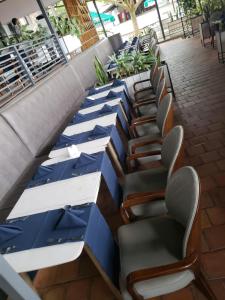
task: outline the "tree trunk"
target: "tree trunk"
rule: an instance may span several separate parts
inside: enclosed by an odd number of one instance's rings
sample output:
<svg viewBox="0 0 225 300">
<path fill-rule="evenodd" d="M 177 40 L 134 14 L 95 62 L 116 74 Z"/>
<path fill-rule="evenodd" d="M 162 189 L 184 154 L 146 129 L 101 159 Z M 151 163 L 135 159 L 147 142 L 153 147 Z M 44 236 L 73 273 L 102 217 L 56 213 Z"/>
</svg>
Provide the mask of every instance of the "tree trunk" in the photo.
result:
<svg viewBox="0 0 225 300">
<path fill-rule="evenodd" d="M 134 35 L 137 36 L 139 35 L 139 29 L 137 21 L 136 13 L 135 11 L 131 11 L 129 12 L 130 14 L 133 26 L 134 31 Z"/>
</svg>

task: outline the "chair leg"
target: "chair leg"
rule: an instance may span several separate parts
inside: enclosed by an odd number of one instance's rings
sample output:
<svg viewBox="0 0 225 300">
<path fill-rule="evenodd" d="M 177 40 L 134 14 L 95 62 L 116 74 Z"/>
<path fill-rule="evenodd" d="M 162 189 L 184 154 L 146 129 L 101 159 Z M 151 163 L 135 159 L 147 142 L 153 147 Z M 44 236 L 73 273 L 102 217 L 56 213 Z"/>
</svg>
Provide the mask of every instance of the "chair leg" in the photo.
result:
<svg viewBox="0 0 225 300">
<path fill-rule="evenodd" d="M 196 285 L 203 294 L 210 300 L 217 300 L 217 299 L 214 293 L 209 285 L 202 272 L 201 270 L 196 276 L 195 283 Z"/>
</svg>

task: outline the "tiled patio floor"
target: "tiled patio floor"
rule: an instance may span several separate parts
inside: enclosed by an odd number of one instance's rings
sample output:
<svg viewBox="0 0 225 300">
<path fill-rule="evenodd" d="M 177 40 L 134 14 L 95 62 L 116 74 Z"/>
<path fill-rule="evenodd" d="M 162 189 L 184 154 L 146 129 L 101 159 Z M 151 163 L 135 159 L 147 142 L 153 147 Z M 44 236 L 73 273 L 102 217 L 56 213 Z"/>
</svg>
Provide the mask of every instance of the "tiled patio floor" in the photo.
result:
<svg viewBox="0 0 225 300">
<path fill-rule="evenodd" d="M 217 50 L 210 48 L 205 49 L 201 47 L 199 39 L 175 40 L 161 45 L 162 52 L 168 62 L 171 72 L 176 93 L 177 99 L 175 106 L 175 115 L 176 123 L 184 126 L 185 134 L 186 163 L 195 167 L 201 179 L 202 192 L 202 268 L 208 279 L 219 300 L 225 299 L 225 65 L 219 64 L 217 60 Z M 190 299 L 205 299 L 192 287 L 172 295 L 163 297 L 164 300 L 175 299 L 189 300 Z"/>
</svg>

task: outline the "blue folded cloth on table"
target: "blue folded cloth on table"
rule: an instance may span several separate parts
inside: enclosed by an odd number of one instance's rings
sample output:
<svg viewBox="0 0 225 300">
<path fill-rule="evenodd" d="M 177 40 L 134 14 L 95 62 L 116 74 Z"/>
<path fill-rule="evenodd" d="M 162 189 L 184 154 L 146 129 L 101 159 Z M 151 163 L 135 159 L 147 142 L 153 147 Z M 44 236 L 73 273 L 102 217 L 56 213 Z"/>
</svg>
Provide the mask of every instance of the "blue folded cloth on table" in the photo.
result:
<svg viewBox="0 0 225 300">
<path fill-rule="evenodd" d="M 92 100 L 87 97 L 86 97 L 84 101 L 81 106 L 82 109 L 83 105 L 85 109 L 85 107 L 89 107 L 93 106 L 94 103 L 95 105 L 95 100 Z"/>
<path fill-rule="evenodd" d="M 87 226 L 87 222 L 81 218 L 82 214 L 84 214 L 84 210 L 79 210 L 73 209 L 70 207 L 65 207 L 65 208 L 56 224 L 55 229 L 56 230 L 63 230 L 72 228 L 85 227 Z"/>
<path fill-rule="evenodd" d="M 85 203 L 85 204 L 74 206 L 67 206 L 64 208 L 57 209 L 34 214 L 20 218 L 7 220 L 6 223 L 0 225 L 0 229 L 7 226 L 10 227 L 20 228 L 22 230 L 22 234 L 15 236 L 10 240 L 0 240 L 0 253 L 5 254 L 57 245 L 68 243 L 74 243 L 82 241 L 87 245 L 95 258 L 110 278 L 115 282 L 118 277 L 118 271 L 117 267 L 119 266 L 118 253 L 118 248 L 115 242 L 110 229 L 95 203 Z"/>
<path fill-rule="evenodd" d="M 110 135 L 111 131 L 111 128 L 107 127 L 99 126 L 101 125 L 96 125 L 94 129 L 91 132 L 88 138 L 88 140 L 94 140 L 96 139 L 105 137 Z"/>
<path fill-rule="evenodd" d="M 96 163 L 96 157 L 97 156 L 88 154 L 84 153 L 81 153 L 80 157 L 79 157 L 74 165 L 74 168 L 80 168 L 90 164 Z"/>
<path fill-rule="evenodd" d="M 94 88 L 89 89 L 88 94 L 88 96 L 94 95 L 94 94 L 98 93 L 98 90 L 93 87 Z"/>
<path fill-rule="evenodd" d="M 43 178 L 47 176 L 51 173 L 53 169 L 50 167 L 44 166 L 40 166 L 37 171 L 35 175 L 34 174 L 34 178 L 38 180 Z"/>
<path fill-rule="evenodd" d="M 125 82 L 123 80 L 115 79 L 112 84 L 111 87 L 118 87 L 125 84 Z"/>
<path fill-rule="evenodd" d="M 112 107 L 113 106 L 111 106 L 107 104 L 105 104 L 99 112 L 100 115 L 108 114 L 109 113 L 113 113 L 114 111 Z"/>
<path fill-rule="evenodd" d="M 1 244 L 6 242 L 16 237 L 22 233 L 24 231 L 21 228 L 13 225 L 3 224 L 1 225 L 0 226 L 0 242 Z"/>
<path fill-rule="evenodd" d="M 74 138 L 70 136 L 67 136 L 62 134 L 59 138 L 59 139 L 56 144 L 55 147 L 59 147 L 59 146 L 63 147 L 67 147 L 72 145 L 74 141 Z"/>
<path fill-rule="evenodd" d="M 86 120 L 86 116 L 78 112 L 77 112 L 73 118 L 72 121 L 72 123 L 77 123 L 82 122 Z"/>
<path fill-rule="evenodd" d="M 107 94 L 106 98 L 109 99 L 113 99 L 118 98 L 120 93 L 114 92 L 115 91 L 111 91 Z"/>
</svg>

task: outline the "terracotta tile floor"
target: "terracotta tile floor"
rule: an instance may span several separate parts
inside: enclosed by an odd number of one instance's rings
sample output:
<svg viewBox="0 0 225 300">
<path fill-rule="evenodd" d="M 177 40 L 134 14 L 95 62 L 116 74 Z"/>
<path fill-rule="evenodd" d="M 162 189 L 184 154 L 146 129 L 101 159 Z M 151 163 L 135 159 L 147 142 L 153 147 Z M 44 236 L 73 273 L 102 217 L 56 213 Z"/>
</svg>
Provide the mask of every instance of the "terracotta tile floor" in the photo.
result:
<svg viewBox="0 0 225 300">
<path fill-rule="evenodd" d="M 195 38 L 193 39 L 181 40 L 181 39 L 168 42 L 161 45 L 162 53 L 169 65 L 176 95 L 175 112 L 175 122 L 184 126 L 185 132 L 185 148 L 186 155 L 185 162 L 195 167 L 201 179 L 202 189 L 202 196 L 201 200 L 202 212 L 202 267 L 216 295 L 219 300 L 225 299 L 225 65 L 219 64 L 217 60 L 217 50 L 210 48 L 202 48 L 199 39 Z M 192 286 L 184 291 L 164 297 L 162 299 L 204 299 L 204 297 Z"/>
<path fill-rule="evenodd" d="M 202 268 L 208 279 L 210 284 L 219 300 L 225 300 L 225 65 L 218 64 L 217 57 L 217 51 L 210 48 L 206 49 L 201 47 L 199 39 L 175 40 L 161 45 L 163 55 L 166 59 L 169 65 L 176 93 L 177 101 L 175 104 L 175 122 L 184 126 L 185 132 L 186 164 L 194 166 L 197 170 L 201 179 L 202 189 L 202 196 L 201 200 L 202 212 Z M 75 272 L 73 270 L 71 277 L 65 271 L 63 276 L 64 280 L 42 293 L 43 299 L 47 300 L 54 299 L 67 300 L 71 299 L 84 300 L 112 300 L 113 297 L 108 289 L 99 277 L 93 274 L 92 280 L 85 278 L 81 281 L 74 280 Z M 159 300 L 205 300 L 205 298 L 192 284 L 191 286 L 178 292 L 156 299 Z M 77 266 L 72 264 L 66 267 L 64 271 L 69 269 L 74 270 Z"/>
</svg>

